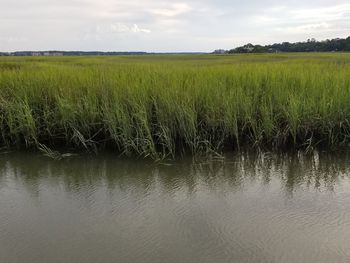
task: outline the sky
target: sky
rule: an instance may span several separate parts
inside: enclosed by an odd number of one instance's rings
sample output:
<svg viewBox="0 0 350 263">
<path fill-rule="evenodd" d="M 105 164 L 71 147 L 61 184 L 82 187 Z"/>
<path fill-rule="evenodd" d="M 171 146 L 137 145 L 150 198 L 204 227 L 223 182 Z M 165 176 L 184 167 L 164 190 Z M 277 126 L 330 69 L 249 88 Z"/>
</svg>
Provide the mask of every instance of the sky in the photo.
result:
<svg viewBox="0 0 350 263">
<path fill-rule="evenodd" d="M 262 44 L 268 44 L 287 41 L 292 42 L 302 41 L 312 38 L 319 40 L 338 37 L 343 38 L 350 36 L 350 0 L 336 0 L 222 0 L 72 0 L 0 0 L 0 51 L 31 50 L 134 51 L 163 52 L 191 52 L 200 51 L 205 52 L 217 49 L 230 49 L 247 43 Z"/>
</svg>

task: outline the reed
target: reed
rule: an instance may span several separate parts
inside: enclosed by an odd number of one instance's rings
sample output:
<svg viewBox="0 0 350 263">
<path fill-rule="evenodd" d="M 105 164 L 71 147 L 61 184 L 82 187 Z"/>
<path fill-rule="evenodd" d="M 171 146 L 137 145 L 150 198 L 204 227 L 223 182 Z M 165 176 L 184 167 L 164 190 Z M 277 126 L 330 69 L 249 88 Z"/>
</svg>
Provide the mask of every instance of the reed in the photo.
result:
<svg viewBox="0 0 350 263">
<path fill-rule="evenodd" d="M 186 151 L 194 154 L 237 149 L 241 146 L 262 146 L 278 148 L 297 147 L 314 147 L 319 144 L 335 147 L 348 146 L 350 141 L 350 53 L 326 54 L 312 54 L 234 55 L 230 56 L 196 55 L 108 57 L 0 57 L 0 145 L 8 147 L 65 147 L 95 151 L 110 148 L 122 153 L 159 158 L 167 156 L 174 157 Z"/>
</svg>

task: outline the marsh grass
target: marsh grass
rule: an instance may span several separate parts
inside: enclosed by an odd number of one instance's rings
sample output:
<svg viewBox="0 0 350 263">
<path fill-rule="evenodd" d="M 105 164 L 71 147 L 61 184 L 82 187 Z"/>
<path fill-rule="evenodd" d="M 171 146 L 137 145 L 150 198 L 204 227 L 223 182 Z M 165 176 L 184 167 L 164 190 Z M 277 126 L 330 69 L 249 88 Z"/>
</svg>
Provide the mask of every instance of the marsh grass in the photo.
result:
<svg viewBox="0 0 350 263">
<path fill-rule="evenodd" d="M 74 57 L 52 57 L 28 58 L 6 57 L 0 58 L 0 146 L 35 147 L 68 147 L 96 152 L 102 149 L 110 148 L 127 155 L 133 154 L 155 158 L 174 157 L 187 151 L 194 153 L 206 153 L 237 149 L 241 146 L 296 147 L 308 148 L 323 145 L 330 147 L 348 146 L 350 138 L 350 54 L 289 54 L 216 56 L 212 55 L 186 56 Z"/>
</svg>

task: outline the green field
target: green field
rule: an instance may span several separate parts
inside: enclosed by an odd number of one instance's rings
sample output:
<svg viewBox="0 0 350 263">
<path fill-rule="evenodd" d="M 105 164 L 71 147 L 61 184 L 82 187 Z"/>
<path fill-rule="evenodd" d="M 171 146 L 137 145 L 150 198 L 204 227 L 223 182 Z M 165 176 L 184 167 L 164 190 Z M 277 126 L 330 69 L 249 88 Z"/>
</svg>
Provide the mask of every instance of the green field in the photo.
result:
<svg viewBox="0 0 350 263">
<path fill-rule="evenodd" d="M 49 148 L 86 149 L 96 151 L 108 148 L 120 153 L 157 158 L 178 156 L 185 152 L 200 153 L 231 151 L 243 146 L 281 148 L 307 148 L 323 145 L 333 148 L 350 145 L 350 53 L 314 53 L 304 54 L 229 55 L 224 56 L 204 55 L 163 55 L 99 57 L 0 57 L 0 146 L 5 147 L 32 148 Z"/>
</svg>

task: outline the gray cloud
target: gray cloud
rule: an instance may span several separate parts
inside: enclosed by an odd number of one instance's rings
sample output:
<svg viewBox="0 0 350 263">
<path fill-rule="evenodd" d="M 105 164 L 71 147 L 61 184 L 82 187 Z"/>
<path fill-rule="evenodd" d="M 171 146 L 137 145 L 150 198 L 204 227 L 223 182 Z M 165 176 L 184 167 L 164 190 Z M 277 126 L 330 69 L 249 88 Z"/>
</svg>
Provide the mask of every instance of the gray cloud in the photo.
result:
<svg viewBox="0 0 350 263">
<path fill-rule="evenodd" d="M 18 0 L 14 1 L 0 0 L 0 50 L 6 51 L 19 50 L 61 49 L 78 50 L 134 50 L 157 51 L 210 51 L 217 48 L 229 48 L 249 42 L 259 43 L 263 44 L 267 43 L 285 41 L 298 41 L 313 37 L 317 39 L 348 36 L 350 32 L 350 5 L 348 1 L 334 0 L 313 0 L 309 1 L 299 0 L 288 0 L 283 2 L 274 0 L 253 0 L 249 1 L 227 0 L 141 0 L 38 0 Z"/>
</svg>

